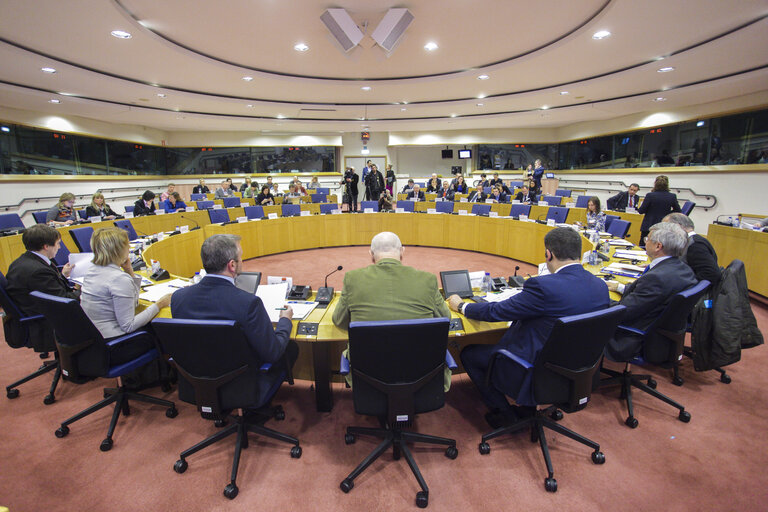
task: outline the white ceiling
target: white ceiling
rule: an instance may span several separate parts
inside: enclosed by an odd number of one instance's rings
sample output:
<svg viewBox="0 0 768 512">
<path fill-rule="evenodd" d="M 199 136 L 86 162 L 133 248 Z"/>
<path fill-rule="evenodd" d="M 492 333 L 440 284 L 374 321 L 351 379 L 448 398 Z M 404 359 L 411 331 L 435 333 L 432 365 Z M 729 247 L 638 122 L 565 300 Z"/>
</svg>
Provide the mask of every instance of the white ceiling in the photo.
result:
<svg viewBox="0 0 768 512">
<path fill-rule="evenodd" d="M 358 131 L 362 125 L 377 131 L 431 130 L 565 126 L 582 121 L 606 120 L 633 114 L 684 108 L 768 91 L 768 0 L 528 0 L 413 0 L 406 4 L 369 0 L 339 0 L 332 4 L 310 0 L 71 0 L 0 0 L 0 106 L 49 114 L 71 115 L 167 130 L 219 131 L 278 129 L 291 132 Z M 319 18 L 330 7 L 344 7 L 367 35 L 358 47 L 345 54 Z M 390 7 L 407 7 L 415 18 L 391 54 L 376 45 L 369 36 Z M 115 28 L 132 33 L 132 39 L 120 40 L 109 35 Z M 591 38 L 598 29 L 613 33 L 603 41 Z M 292 47 L 301 41 L 311 48 L 301 54 Z M 423 47 L 432 40 L 440 47 L 431 53 Z M 56 74 L 41 73 L 42 66 L 56 68 Z M 676 69 L 668 73 L 656 72 L 665 65 Z"/>
</svg>

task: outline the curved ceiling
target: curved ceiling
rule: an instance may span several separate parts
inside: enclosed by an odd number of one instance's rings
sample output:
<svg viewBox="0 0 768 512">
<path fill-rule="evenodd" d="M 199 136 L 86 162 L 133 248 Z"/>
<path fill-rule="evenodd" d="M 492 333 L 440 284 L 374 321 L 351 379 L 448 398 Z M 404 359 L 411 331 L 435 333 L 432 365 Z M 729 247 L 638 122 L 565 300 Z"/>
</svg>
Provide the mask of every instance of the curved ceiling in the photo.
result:
<svg viewBox="0 0 768 512">
<path fill-rule="evenodd" d="M 310 0 L 230 0 L 221 3 L 202 0 L 85 0 L 66 4 L 52 0 L 6 3 L 0 22 L 0 105 L 48 113 L 58 113 L 173 130 L 258 130 L 277 126 L 286 131 L 353 131 L 364 125 L 376 130 L 451 129 L 530 126 L 560 126 L 583 120 L 604 119 L 718 101 L 768 90 L 768 2 L 762 0 L 690 2 L 607 0 L 513 2 L 493 0 L 431 0 L 389 5 L 378 0 L 343 0 L 331 5 Z M 359 45 L 345 53 L 319 18 L 328 7 L 344 8 L 365 34 Z M 389 54 L 370 37 L 390 7 L 406 7 L 415 18 Z M 131 39 L 112 38 L 111 30 L 129 31 Z M 591 37 L 600 29 L 612 32 L 600 41 Z M 433 52 L 423 48 L 428 41 L 439 45 Z M 310 48 L 302 53 L 293 47 L 302 42 Z M 43 66 L 56 69 L 55 74 L 41 72 Z M 662 66 L 675 68 L 668 73 L 657 72 Z"/>
</svg>

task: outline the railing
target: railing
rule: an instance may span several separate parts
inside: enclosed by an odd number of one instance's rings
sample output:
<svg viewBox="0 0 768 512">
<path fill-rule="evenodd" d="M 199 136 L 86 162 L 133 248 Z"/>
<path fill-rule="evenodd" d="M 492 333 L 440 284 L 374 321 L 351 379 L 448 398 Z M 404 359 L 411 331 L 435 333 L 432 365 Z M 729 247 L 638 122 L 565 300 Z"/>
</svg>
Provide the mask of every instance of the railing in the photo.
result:
<svg viewBox="0 0 768 512">
<path fill-rule="evenodd" d="M 575 188 L 570 184 L 583 184 L 587 190 L 600 191 L 604 191 L 610 193 L 617 193 L 628 189 L 629 185 L 622 180 L 574 179 L 565 179 L 561 178 L 560 183 L 568 184 L 569 188 Z M 677 194 L 685 192 L 687 196 L 691 196 L 690 200 L 696 203 L 696 208 L 700 208 L 706 211 L 715 207 L 718 202 L 717 197 L 713 194 L 706 194 L 698 193 L 690 188 L 684 187 L 676 188 L 669 189 Z M 709 204 L 702 204 L 704 200 L 709 201 Z M 643 188 L 650 189 L 650 187 L 640 187 Z"/>
</svg>

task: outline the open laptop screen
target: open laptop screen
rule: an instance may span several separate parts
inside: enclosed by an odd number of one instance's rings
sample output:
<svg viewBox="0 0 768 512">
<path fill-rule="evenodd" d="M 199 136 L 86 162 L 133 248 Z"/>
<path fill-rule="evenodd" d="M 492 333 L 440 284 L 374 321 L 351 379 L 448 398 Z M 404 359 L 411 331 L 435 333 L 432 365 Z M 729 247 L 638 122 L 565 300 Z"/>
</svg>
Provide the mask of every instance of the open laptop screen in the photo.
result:
<svg viewBox="0 0 768 512">
<path fill-rule="evenodd" d="M 235 283 L 237 287 L 251 294 L 255 294 L 258 287 L 260 283 L 261 277 L 261 272 L 243 272 L 236 278 Z"/>
<path fill-rule="evenodd" d="M 457 294 L 462 298 L 469 298 L 473 296 L 472 288 L 468 270 L 456 270 L 452 271 L 440 271 L 440 277 L 444 295 L 446 298 L 453 294 Z"/>
</svg>

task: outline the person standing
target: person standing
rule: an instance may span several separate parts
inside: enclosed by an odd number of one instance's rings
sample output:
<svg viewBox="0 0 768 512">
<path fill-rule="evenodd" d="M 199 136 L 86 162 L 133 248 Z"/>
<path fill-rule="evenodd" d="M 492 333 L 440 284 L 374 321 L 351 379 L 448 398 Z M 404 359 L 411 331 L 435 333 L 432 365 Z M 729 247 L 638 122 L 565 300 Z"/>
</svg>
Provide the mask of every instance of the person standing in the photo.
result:
<svg viewBox="0 0 768 512">
<path fill-rule="evenodd" d="M 372 164 L 369 171 L 367 178 L 367 189 L 369 193 L 369 197 L 374 198 L 379 198 L 381 193 L 385 189 L 384 179 L 382 175 L 375 164 Z"/>
<path fill-rule="evenodd" d="M 392 164 L 388 164 L 386 167 L 386 172 L 385 181 L 386 185 L 385 187 L 388 191 L 390 195 L 394 194 L 394 188 L 396 180 L 396 175 L 392 168 Z"/>
<path fill-rule="evenodd" d="M 669 181 L 667 176 L 663 175 L 658 175 L 655 180 L 653 190 L 646 195 L 642 203 L 637 210 L 639 214 L 645 214 L 640 227 L 641 235 L 640 245 L 645 245 L 645 239 L 649 232 L 651 226 L 661 222 L 664 217 L 670 213 L 681 211 L 676 195 L 669 191 Z"/>
<path fill-rule="evenodd" d="M 348 211 L 349 213 L 357 211 L 358 207 L 358 185 L 359 177 L 356 173 L 354 167 L 348 167 L 345 172 L 344 178 L 340 184 L 344 186 L 343 203 L 348 205 Z"/>
<path fill-rule="evenodd" d="M 367 180 L 368 175 L 371 170 L 372 164 L 371 160 L 367 160 L 366 164 L 362 170 L 362 182 L 365 188 L 364 200 L 370 200 L 370 192 L 367 185 L 368 181 Z"/>
</svg>

